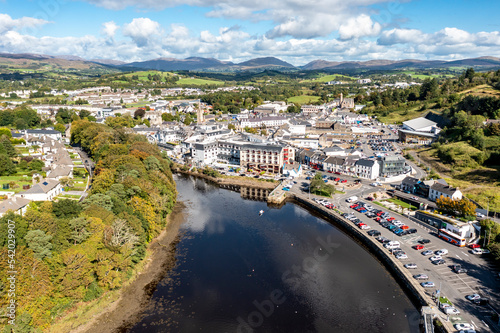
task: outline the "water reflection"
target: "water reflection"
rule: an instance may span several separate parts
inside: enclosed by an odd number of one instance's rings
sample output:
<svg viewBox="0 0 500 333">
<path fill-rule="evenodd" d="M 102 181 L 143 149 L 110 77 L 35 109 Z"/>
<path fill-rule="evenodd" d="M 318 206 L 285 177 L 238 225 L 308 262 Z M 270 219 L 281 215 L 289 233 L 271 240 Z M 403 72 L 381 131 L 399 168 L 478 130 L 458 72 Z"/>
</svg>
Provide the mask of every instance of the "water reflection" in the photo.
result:
<svg viewBox="0 0 500 333">
<path fill-rule="evenodd" d="M 132 332 L 267 332 L 417 332 L 419 315 L 399 286 L 373 256 L 338 229 L 323 220 L 308 213 L 301 206 L 286 204 L 280 209 L 270 209 L 265 202 L 241 199 L 242 194 L 211 186 L 202 186 L 188 178 L 177 177 L 180 200 L 188 202 L 186 232 L 178 247 L 178 264 L 168 277 L 158 285 L 144 318 L 132 328 Z M 266 210 L 263 216 L 257 216 L 260 209 Z"/>
</svg>

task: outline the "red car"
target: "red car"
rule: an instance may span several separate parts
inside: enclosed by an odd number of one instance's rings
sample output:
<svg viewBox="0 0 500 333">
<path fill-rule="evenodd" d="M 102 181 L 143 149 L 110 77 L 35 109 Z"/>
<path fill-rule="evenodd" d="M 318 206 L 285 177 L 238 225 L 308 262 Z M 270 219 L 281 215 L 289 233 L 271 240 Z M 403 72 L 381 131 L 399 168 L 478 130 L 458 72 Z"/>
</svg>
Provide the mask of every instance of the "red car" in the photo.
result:
<svg viewBox="0 0 500 333">
<path fill-rule="evenodd" d="M 377 217 L 376 219 L 375 217 L 376 222 L 380 222 L 381 221 L 381 217 Z"/>
<path fill-rule="evenodd" d="M 339 180 L 340 182 L 340 178 L 335 178 L 334 181 L 338 182 Z"/>
<path fill-rule="evenodd" d="M 394 217 L 390 217 L 388 218 L 387 219 L 388 222 L 391 222 L 396 219 Z"/>
<path fill-rule="evenodd" d="M 376 213 L 377 216 L 380 216 L 385 212 L 381 211 Z"/>
<path fill-rule="evenodd" d="M 354 204 L 349 207 L 352 209 L 353 209 L 359 206 L 356 204 Z"/>
<path fill-rule="evenodd" d="M 370 201 L 374 201 L 374 198 L 372 197 L 367 197 L 366 199 Z"/>
<path fill-rule="evenodd" d="M 468 247 L 472 249 L 479 248 L 480 248 L 480 245 L 478 244 L 469 244 Z"/>
<path fill-rule="evenodd" d="M 420 250 L 424 249 L 424 245 L 421 245 L 419 244 L 412 247 L 416 250 Z"/>
<path fill-rule="evenodd" d="M 334 174 L 341 175 L 341 173 L 336 171 L 335 173 L 334 171 Z"/>
<path fill-rule="evenodd" d="M 342 182 L 340 183 L 346 183 L 348 181 L 344 179 L 340 181 Z"/>
</svg>

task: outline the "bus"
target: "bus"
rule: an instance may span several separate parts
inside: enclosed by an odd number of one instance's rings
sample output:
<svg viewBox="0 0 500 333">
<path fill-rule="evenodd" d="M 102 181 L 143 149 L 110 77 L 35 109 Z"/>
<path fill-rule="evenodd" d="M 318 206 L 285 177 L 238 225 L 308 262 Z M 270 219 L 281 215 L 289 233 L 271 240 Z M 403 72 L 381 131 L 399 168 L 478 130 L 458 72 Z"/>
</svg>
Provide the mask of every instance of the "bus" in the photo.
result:
<svg viewBox="0 0 500 333">
<path fill-rule="evenodd" d="M 466 246 L 466 242 L 465 238 L 455 234 L 448 230 L 443 229 L 439 229 L 438 233 L 438 237 L 448 242 L 457 246 L 462 247 Z"/>
</svg>

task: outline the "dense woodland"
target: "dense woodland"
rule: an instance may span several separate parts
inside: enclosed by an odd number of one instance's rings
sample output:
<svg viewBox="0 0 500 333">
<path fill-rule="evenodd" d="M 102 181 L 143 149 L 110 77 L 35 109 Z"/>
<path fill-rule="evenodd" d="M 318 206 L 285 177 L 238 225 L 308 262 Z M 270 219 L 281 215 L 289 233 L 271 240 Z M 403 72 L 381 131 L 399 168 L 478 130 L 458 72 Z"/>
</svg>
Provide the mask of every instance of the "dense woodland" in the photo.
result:
<svg viewBox="0 0 500 333">
<path fill-rule="evenodd" d="M 82 202 L 67 200 L 59 200 L 55 202 L 33 202 L 23 217 L 10 213 L 0 219 L 0 276 L 6 276 L 8 270 L 7 231 L 7 220 L 15 221 L 16 248 L 15 265 L 17 272 L 16 290 L 17 302 L 16 332 L 38 332 L 47 327 L 59 316 L 79 302 L 89 302 L 111 290 L 119 288 L 130 278 L 133 267 L 144 258 L 147 245 L 165 226 L 176 199 L 176 191 L 169 164 L 157 147 L 147 143 L 144 137 L 127 133 L 122 129 L 117 129 L 83 120 L 75 120 L 73 124 L 71 139 L 73 144 L 79 145 L 96 161 L 95 176 L 89 196 Z M 2 332 L 14 332 L 12 327 L 6 324 L 6 318 L 2 317 Z M 6 307 L 7 297 L 0 297 L 2 312 Z M 1 294 L 6 292 L 5 281 L 1 281 Z"/>
</svg>

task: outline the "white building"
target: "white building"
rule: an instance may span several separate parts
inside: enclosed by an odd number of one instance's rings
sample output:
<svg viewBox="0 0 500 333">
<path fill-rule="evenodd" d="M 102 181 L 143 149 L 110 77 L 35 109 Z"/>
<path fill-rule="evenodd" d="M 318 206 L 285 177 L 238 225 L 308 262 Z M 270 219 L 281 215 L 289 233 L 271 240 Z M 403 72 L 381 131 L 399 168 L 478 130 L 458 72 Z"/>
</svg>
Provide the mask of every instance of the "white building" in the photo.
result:
<svg viewBox="0 0 500 333">
<path fill-rule="evenodd" d="M 461 200 L 463 197 L 462 193 L 458 188 L 454 188 L 448 185 L 446 185 L 436 182 L 431 187 L 429 193 L 429 200 L 434 201 L 435 201 L 442 196 L 445 197 L 450 198 L 453 200 Z"/>
<path fill-rule="evenodd" d="M 42 179 L 40 182 L 34 185 L 29 189 L 25 191 L 17 193 L 15 197 L 27 199 L 34 201 L 50 201 L 62 192 L 62 186 L 58 180 L 50 179 Z"/>
<path fill-rule="evenodd" d="M 379 177 L 380 167 L 379 163 L 375 160 L 365 159 L 359 159 L 359 160 L 355 162 L 355 174 L 359 177 L 369 179 L 376 179 Z"/>
</svg>

